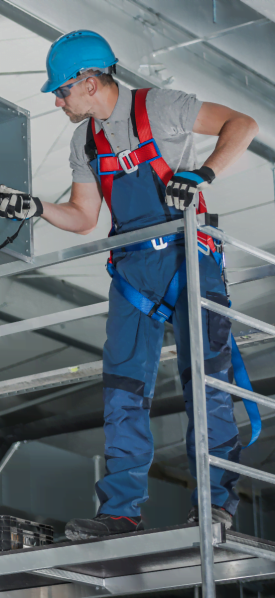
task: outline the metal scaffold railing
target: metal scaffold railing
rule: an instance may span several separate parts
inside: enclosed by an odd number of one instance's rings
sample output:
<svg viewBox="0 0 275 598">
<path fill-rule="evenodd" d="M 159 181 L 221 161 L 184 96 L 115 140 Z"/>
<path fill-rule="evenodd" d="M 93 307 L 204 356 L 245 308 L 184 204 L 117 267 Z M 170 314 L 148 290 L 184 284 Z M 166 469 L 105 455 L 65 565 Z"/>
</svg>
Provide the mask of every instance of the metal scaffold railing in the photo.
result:
<svg viewBox="0 0 275 598">
<path fill-rule="evenodd" d="M 196 459 L 200 534 L 201 544 L 202 589 L 204 598 L 213 598 L 215 594 L 214 568 L 211 523 L 212 519 L 209 465 L 221 468 L 264 481 L 275 484 L 275 475 L 270 474 L 216 457 L 209 455 L 205 389 L 206 385 L 246 398 L 260 404 L 275 408 L 275 401 L 254 393 L 205 375 L 204 364 L 201 307 L 215 312 L 267 333 L 275 336 L 275 327 L 208 300 L 200 297 L 199 263 L 197 249 L 197 225 L 195 211 L 192 205 L 185 213 L 185 225 L 188 297 L 191 355 L 192 382 L 193 388 L 194 416 L 196 448 Z M 207 227 L 203 227 L 203 231 L 215 238 L 235 246 L 255 256 L 274 263 L 275 257 L 268 253 L 236 240 L 221 231 Z M 247 548 L 243 546 L 242 551 L 247 554 L 258 554 L 257 548 Z M 235 548 L 230 547 L 230 541 L 227 545 L 227 551 Z"/>
<path fill-rule="evenodd" d="M 78 573 L 63 572 L 55 567 L 87 562 L 97 562 L 99 558 L 99 543 L 94 552 L 88 545 L 74 546 L 47 550 L 48 559 L 44 560 L 41 551 L 34 555 L 26 553 L 15 560 L 11 554 L 0 558 L 0 575 L 6 573 L 9 566 L 9 572 L 30 571 L 53 578 L 70 579 L 76 583 L 86 583 L 109 587 L 107 593 L 119 593 L 119 583 L 122 593 L 158 589 L 166 587 L 178 587 L 202 585 L 203 598 L 215 598 L 215 582 L 221 583 L 225 576 L 223 569 L 216 564 L 214 570 L 214 548 L 242 553 L 275 562 L 275 548 L 256 545 L 255 541 L 244 542 L 231 531 L 225 540 L 220 524 L 212 525 L 210 481 L 210 465 L 275 484 L 275 475 L 209 455 L 205 385 L 245 398 L 259 404 L 275 409 L 275 400 L 205 375 L 204 364 L 201 308 L 211 310 L 275 337 L 275 327 L 203 298 L 200 293 L 199 264 L 197 246 L 197 228 L 224 243 L 230 244 L 275 266 L 275 256 L 236 239 L 217 229 L 197 223 L 195 209 L 192 205 L 184 212 L 184 219 L 163 224 L 40 256 L 31 262 L 14 262 L 0 266 L 0 277 L 13 275 L 107 251 L 130 244 L 158 238 L 171 233 L 185 232 L 185 240 L 190 333 L 191 362 L 194 405 L 194 416 L 200 528 L 179 529 L 176 533 L 163 532 L 163 545 L 153 533 L 134 543 L 136 539 L 111 540 L 121 548 L 121 558 L 132 557 L 148 554 L 161 554 L 165 551 L 177 551 L 182 547 L 195 546 L 200 538 L 201 568 L 201 578 L 194 565 L 194 574 L 185 568 L 185 580 L 189 577 L 191 581 L 181 582 L 181 571 L 174 568 L 171 575 L 165 570 L 165 581 L 159 570 L 155 578 L 152 572 L 145 573 L 142 578 L 138 575 L 115 577 L 109 576 L 102 585 L 99 578 L 88 576 L 77 577 Z M 78 366 L 4 382 L 0 384 L 0 397 L 52 386 L 86 380 L 102 375 L 102 361 Z M 51 314 L 0 326 L 0 337 L 72 320 L 108 313 L 108 301 L 92 305 Z M 175 347 L 163 348 L 163 359 L 173 358 L 176 354 Z M 111 559 L 114 552 L 106 553 L 105 545 L 111 549 L 111 544 L 102 542 L 102 558 Z M 275 568 L 266 568 L 264 574 L 275 576 Z M 237 579 L 237 565 L 230 579 Z M 133 589 L 128 589 L 128 581 Z M 242 567 L 243 560 L 238 566 Z"/>
<path fill-rule="evenodd" d="M 197 226 L 195 209 L 192 205 L 185 213 L 185 243 L 187 274 L 188 307 L 189 319 L 191 363 L 192 374 L 193 404 L 195 434 L 196 466 L 198 497 L 201 559 L 203 594 L 206 598 L 214 597 L 215 593 L 213 548 L 212 541 L 212 516 L 211 505 L 210 474 L 208 460 L 208 433 L 206 403 L 203 343 L 201 306 L 199 263 L 197 247 Z"/>
</svg>

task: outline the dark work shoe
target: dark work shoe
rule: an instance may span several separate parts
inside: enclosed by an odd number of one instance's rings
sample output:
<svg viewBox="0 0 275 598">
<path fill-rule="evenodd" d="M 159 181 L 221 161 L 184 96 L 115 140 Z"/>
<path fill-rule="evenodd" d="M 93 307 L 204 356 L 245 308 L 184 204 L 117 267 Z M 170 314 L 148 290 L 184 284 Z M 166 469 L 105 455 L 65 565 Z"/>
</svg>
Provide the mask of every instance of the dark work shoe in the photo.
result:
<svg viewBox="0 0 275 598">
<path fill-rule="evenodd" d="M 100 514 L 93 519 L 74 519 L 68 522 L 65 527 L 65 536 L 72 541 L 80 540 L 84 540 L 97 537 L 128 533 L 144 530 L 144 528 L 141 517 L 136 517 L 116 516 L 105 514 Z"/>
<path fill-rule="evenodd" d="M 232 526 L 233 517 L 230 513 L 221 507 L 216 506 L 212 504 L 212 523 L 224 523 L 226 529 L 230 529 Z M 194 524 L 199 525 L 198 506 L 194 506 L 189 512 L 187 520 L 187 524 Z"/>
</svg>

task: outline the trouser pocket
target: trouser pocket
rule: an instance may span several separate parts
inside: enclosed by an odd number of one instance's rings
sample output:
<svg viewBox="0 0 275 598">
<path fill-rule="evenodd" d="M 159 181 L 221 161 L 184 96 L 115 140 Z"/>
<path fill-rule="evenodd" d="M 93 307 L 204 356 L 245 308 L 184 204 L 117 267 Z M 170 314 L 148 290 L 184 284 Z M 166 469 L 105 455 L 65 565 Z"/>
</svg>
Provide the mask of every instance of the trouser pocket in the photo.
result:
<svg viewBox="0 0 275 598">
<path fill-rule="evenodd" d="M 231 320 L 227 317 L 211 311 L 208 311 L 208 334 L 211 351 L 219 352 L 223 350 L 227 346 L 228 342 L 229 333 L 231 328 Z M 224 306 L 228 308 L 228 300 L 226 296 L 220 293 L 207 291 L 206 294 L 206 298 L 214 302 Z"/>
</svg>

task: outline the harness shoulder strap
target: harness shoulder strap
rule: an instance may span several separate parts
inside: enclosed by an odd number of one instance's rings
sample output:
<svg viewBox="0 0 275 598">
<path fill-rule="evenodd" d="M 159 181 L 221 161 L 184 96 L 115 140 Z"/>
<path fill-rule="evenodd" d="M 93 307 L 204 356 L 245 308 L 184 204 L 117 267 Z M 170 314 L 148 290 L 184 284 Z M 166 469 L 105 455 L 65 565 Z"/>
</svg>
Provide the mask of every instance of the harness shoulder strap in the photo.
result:
<svg viewBox="0 0 275 598">
<path fill-rule="evenodd" d="M 138 137 L 141 143 L 147 142 L 153 138 L 151 127 L 148 116 L 146 105 L 146 99 L 149 89 L 137 89 L 135 96 L 135 117 L 137 129 Z M 174 173 L 162 157 L 160 157 L 151 162 L 151 166 L 165 185 L 167 185 L 169 181 L 172 177 Z"/>
<path fill-rule="evenodd" d="M 97 154 L 109 154 L 114 155 L 111 147 L 108 140 L 106 138 L 102 129 L 96 134 L 94 118 L 91 118 L 91 126 L 93 138 L 97 149 Z M 101 178 L 101 184 L 102 192 L 108 207 L 111 213 L 111 199 L 113 180 L 113 174 L 108 174 Z"/>
</svg>

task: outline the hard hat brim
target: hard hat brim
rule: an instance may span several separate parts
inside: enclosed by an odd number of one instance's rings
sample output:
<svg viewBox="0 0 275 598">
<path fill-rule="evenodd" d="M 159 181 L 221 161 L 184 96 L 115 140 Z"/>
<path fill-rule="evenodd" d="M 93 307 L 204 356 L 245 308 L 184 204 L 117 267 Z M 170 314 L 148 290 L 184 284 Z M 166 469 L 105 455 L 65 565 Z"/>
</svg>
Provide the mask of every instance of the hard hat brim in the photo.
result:
<svg viewBox="0 0 275 598">
<path fill-rule="evenodd" d="M 40 91 L 43 93 L 46 93 L 51 92 L 58 88 L 60 86 L 60 82 L 55 82 L 48 80 L 43 84 Z"/>
</svg>

